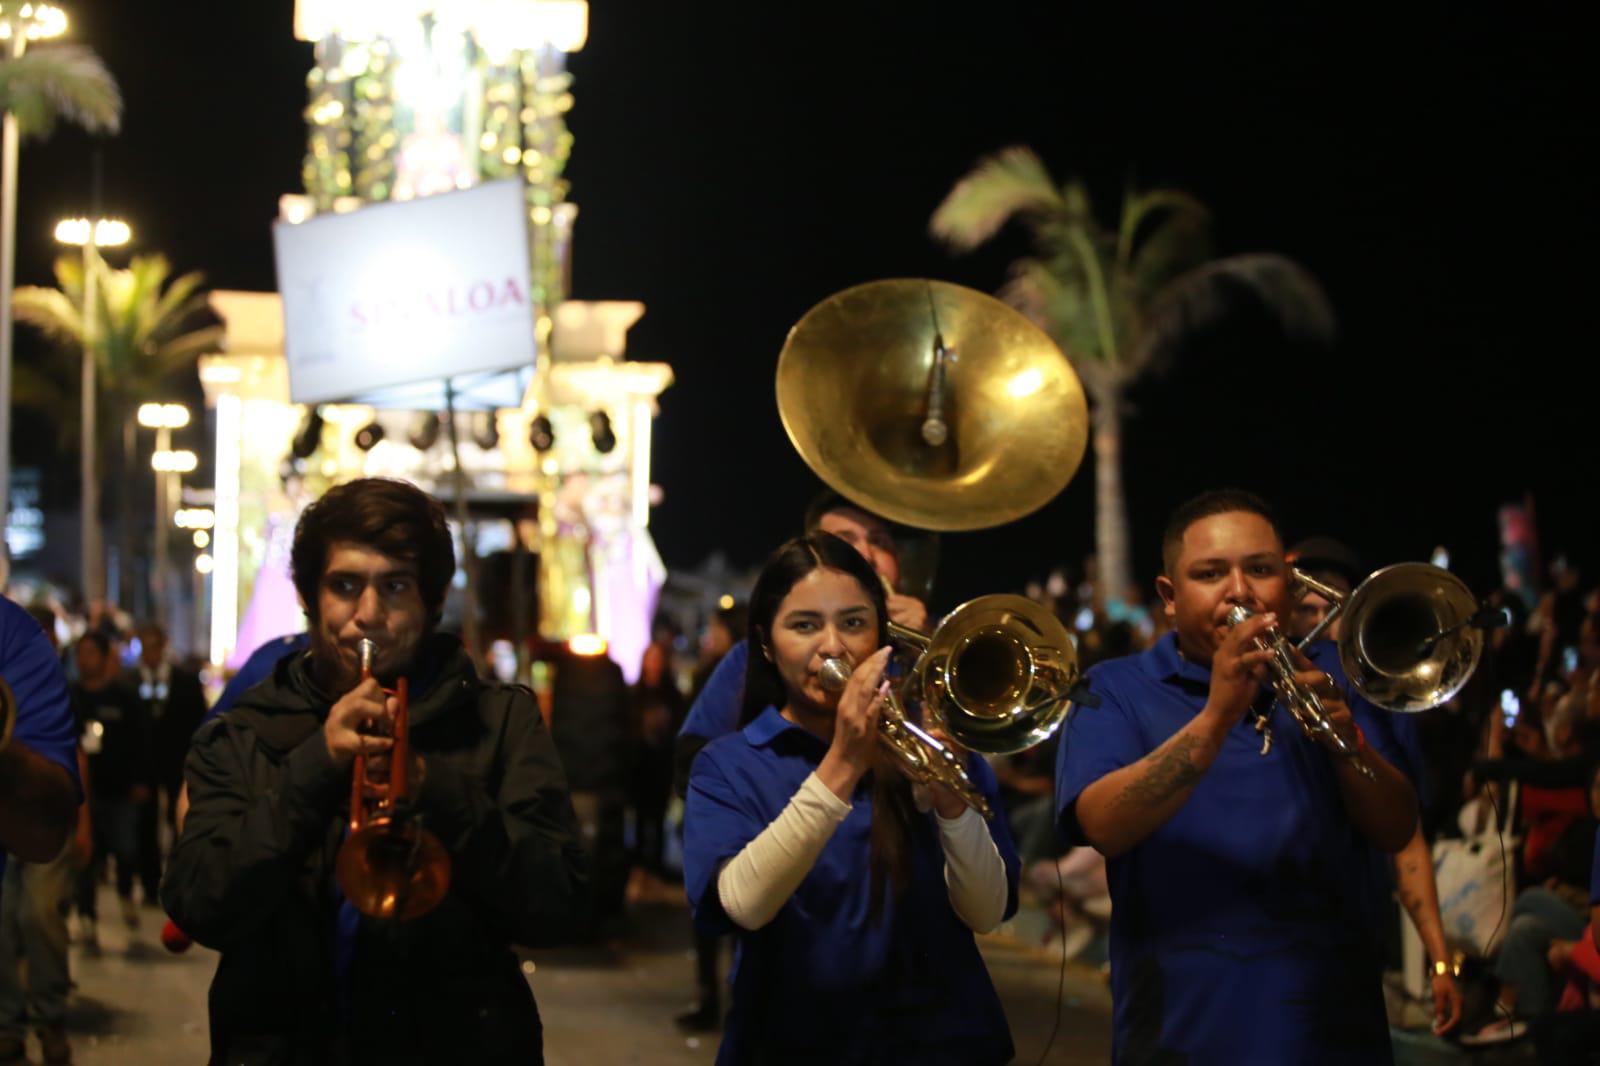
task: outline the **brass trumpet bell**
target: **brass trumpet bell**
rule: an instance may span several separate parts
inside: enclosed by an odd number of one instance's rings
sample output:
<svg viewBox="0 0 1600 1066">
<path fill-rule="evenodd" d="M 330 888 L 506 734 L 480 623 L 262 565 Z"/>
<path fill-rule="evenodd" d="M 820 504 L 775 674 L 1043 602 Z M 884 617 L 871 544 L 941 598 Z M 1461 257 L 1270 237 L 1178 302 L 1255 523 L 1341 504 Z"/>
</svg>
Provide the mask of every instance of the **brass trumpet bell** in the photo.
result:
<svg viewBox="0 0 1600 1066">
<path fill-rule="evenodd" d="M 1069 693 L 1078 676 L 1075 648 L 1059 620 L 1043 606 L 1018 595 L 995 594 L 968 601 L 944 619 L 931 637 L 922 638 L 926 645 L 917 661 L 907 689 L 920 696 L 925 714 L 962 747 L 990 755 L 1012 754 L 1030 748 L 1051 737 L 1069 711 Z"/>
<path fill-rule="evenodd" d="M 381 816 L 351 833 L 339 850 L 335 870 L 341 888 L 356 910 L 371 917 L 408 921 L 428 913 L 443 900 L 449 888 L 451 865 L 449 855 L 435 836 L 410 821 Z"/>
<path fill-rule="evenodd" d="M 1467 683 L 1480 660 L 1484 643 L 1483 629 L 1473 621 L 1480 607 L 1466 584 L 1450 572 L 1426 563 L 1398 563 L 1374 572 L 1345 599 L 1339 651 L 1342 665 L 1354 688 L 1373 704 L 1395 712 L 1413 713 L 1431 709 L 1449 700 Z"/>
<path fill-rule="evenodd" d="M 1081 383 L 1060 348 L 1025 316 L 990 296 L 961 286 L 922 278 L 870 282 L 839 292 L 813 307 L 791 330 L 780 356 L 775 390 L 784 427 L 803 460 L 830 487 L 864 507 L 904 526 L 937 531 L 975 530 L 1006 524 L 1037 510 L 1060 492 L 1081 464 L 1087 442 L 1087 408 Z M 930 432 L 930 406 L 940 427 Z"/>
</svg>

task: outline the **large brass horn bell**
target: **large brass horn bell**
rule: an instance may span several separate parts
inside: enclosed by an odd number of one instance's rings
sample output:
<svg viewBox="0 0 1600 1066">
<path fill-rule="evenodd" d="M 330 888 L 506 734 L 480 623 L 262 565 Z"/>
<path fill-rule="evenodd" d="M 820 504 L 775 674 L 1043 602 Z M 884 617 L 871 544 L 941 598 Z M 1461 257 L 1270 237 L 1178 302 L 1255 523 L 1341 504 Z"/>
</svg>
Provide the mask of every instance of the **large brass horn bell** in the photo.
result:
<svg viewBox="0 0 1600 1066">
<path fill-rule="evenodd" d="M 1028 318 L 990 296 L 958 285 L 923 279 L 894 279 L 854 286 L 819 302 L 792 328 L 779 357 L 776 388 L 783 426 L 802 458 L 829 487 L 885 518 L 918 529 L 942 531 L 976 530 L 1005 524 L 1032 513 L 1062 491 L 1081 463 L 1087 443 L 1087 408 L 1081 383 L 1061 350 Z M 931 444 L 926 428 L 934 401 L 942 408 L 943 440 Z"/>
</svg>

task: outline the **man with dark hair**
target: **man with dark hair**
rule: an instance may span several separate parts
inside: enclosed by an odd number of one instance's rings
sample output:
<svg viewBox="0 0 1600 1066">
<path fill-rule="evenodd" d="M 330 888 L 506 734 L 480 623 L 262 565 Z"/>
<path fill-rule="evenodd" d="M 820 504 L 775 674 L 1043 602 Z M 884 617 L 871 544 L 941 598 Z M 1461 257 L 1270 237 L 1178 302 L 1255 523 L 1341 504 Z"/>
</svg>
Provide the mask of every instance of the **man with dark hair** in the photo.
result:
<svg viewBox="0 0 1600 1066">
<path fill-rule="evenodd" d="M 159 827 L 164 797 L 166 821 L 173 826 L 182 783 L 183 765 L 192 735 L 206 715 L 206 700 L 198 675 L 169 661 L 167 632 L 156 622 L 145 622 L 136 630 L 140 642 L 139 657 L 125 682 L 136 692 L 150 724 L 151 737 L 152 775 L 156 793 L 139 811 L 140 878 L 148 902 L 154 906 L 158 896 L 162 861 Z"/>
<path fill-rule="evenodd" d="M 86 631 L 74 647 L 80 677 L 71 692 L 89 772 L 89 795 L 94 846 L 92 860 L 79 876 L 77 902 L 83 938 L 90 950 L 97 950 L 97 890 L 108 855 L 115 859 L 115 883 L 123 920 L 131 930 L 141 922 L 132 891 L 140 866 L 139 822 L 142 809 L 152 802 L 154 778 L 149 717 L 136 692 L 121 681 L 116 646 L 103 630 Z"/>
<path fill-rule="evenodd" d="M 197 731 L 185 769 L 190 805 L 161 890 L 166 911 L 187 934 L 223 953 L 210 992 L 212 1063 L 389 1061 L 483 1063 L 542 1062 L 542 1029 L 534 999 L 510 945 L 542 945 L 566 938 L 582 921 L 587 893 L 577 830 L 562 769 L 531 693 L 524 688 L 483 681 L 457 638 L 435 632 L 454 565 L 451 539 L 440 504 L 404 482 L 365 478 L 333 488 L 304 512 L 296 529 L 291 568 L 310 626 L 310 650 L 280 659 L 270 676 Z M 371 779 L 385 782 L 397 699 L 384 690 L 404 677 L 409 685 L 410 808 L 450 855 L 449 892 L 436 908 L 410 922 L 366 918 L 344 898 L 333 870 L 345 827 L 354 759 L 364 758 Z M 365 639 L 377 646 L 371 677 L 362 678 L 358 646 Z"/>
<path fill-rule="evenodd" d="M 1354 754 L 1347 757 L 1308 738 L 1266 685 L 1269 654 L 1255 642 L 1288 615 L 1290 584 L 1282 539 L 1269 507 L 1249 493 L 1228 491 L 1203 494 L 1177 509 L 1163 539 L 1164 574 L 1155 582 L 1174 630 L 1144 653 L 1098 664 L 1086 675 L 1091 696 L 1079 702 L 1062 733 L 1057 766 L 1058 825 L 1070 844 L 1089 843 L 1106 855 L 1113 903 L 1111 943 L 1115 1062 L 1279 1062 L 1366 1065 L 1391 1060 L 1377 955 L 1370 938 L 1377 908 L 1368 849 L 1401 849 L 1416 828 L 1416 797 L 1389 732 L 1375 725 L 1381 714 L 1349 691 L 1330 643 L 1316 645 L 1311 660 L 1294 653 L 1297 682 L 1319 693 L 1334 729 Z M 1253 613 L 1236 627 L 1225 621 L 1234 605 Z"/>
</svg>

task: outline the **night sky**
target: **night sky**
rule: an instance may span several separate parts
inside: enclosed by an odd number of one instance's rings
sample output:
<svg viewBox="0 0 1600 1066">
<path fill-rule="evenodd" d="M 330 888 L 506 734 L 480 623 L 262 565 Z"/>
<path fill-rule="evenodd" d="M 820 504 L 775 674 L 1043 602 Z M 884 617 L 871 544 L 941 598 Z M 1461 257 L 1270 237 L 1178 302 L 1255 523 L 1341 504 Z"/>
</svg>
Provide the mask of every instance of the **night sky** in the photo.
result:
<svg viewBox="0 0 1600 1066">
<path fill-rule="evenodd" d="M 1137 389 L 1123 447 L 1137 571 L 1148 588 L 1165 511 L 1201 488 L 1234 483 L 1266 493 L 1283 510 L 1291 535 L 1322 531 L 1350 539 L 1374 566 L 1449 545 L 1463 574 L 1482 591 L 1495 579 L 1496 507 L 1534 494 L 1546 556 L 1562 549 L 1596 566 L 1594 374 L 1590 321 L 1597 231 L 1588 159 L 1597 154 L 1590 36 L 1544 12 L 1431 2 L 1404 16 L 1346 5 L 977 4 L 955 5 L 623 3 L 591 2 L 589 45 L 574 58 L 572 197 L 578 204 L 574 297 L 644 300 L 649 311 L 631 335 L 630 355 L 671 362 L 678 376 L 658 419 L 654 477 L 666 493 L 651 525 L 668 565 L 694 565 L 720 546 L 748 565 L 793 531 L 815 484 L 783 435 L 772 394 L 777 354 L 789 325 L 830 292 L 877 277 L 933 276 L 993 291 L 1025 244 L 1015 229 L 976 254 L 953 258 L 927 237 L 927 218 L 950 186 L 980 155 L 1017 143 L 1034 146 L 1058 175 L 1084 175 L 1109 215 L 1126 180 L 1180 186 L 1211 204 L 1222 252 L 1268 250 L 1296 257 L 1325 283 L 1342 322 L 1333 352 L 1294 349 L 1247 323 L 1198 339 L 1172 372 Z M 47 282 L 53 219 L 87 210 L 94 150 L 103 158 L 103 211 L 130 219 L 141 250 L 165 250 L 179 270 L 202 269 L 216 288 L 273 289 L 270 227 L 279 194 L 299 191 L 308 46 L 291 37 L 292 0 L 174 6 L 161 18 L 148 5 L 70 0 L 75 38 L 97 49 L 121 83 L 128 104 L 122 136 L 97 142 L 69 129 L 22 149 L 18 283 Z M 1077 564 L 1092 545 L 1093 474 L 1089 459 L 1068 490 L 1038 514 L 1005 529 L 946 537 L 937 604 L 1018 586 L 1058 563 Z M 40 435 L 18 424 L 18 463 L 40 459 Z"/>
</svg>

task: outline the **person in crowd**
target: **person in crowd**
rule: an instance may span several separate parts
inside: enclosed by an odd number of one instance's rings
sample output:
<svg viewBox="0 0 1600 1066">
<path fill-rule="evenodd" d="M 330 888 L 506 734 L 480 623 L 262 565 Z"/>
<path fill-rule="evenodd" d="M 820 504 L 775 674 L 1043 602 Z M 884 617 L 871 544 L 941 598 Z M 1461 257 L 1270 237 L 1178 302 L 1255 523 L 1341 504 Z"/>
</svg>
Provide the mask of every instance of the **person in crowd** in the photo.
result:
<svg viewBox="0 0 1600 1066">
<path fill-rule="evenodd" d="M 174 827 L 184 763 L 191 737 L 206 715 L 206 700 L 198 674 L 175 665 L 168 657 L 167 632 L 157 623 L 147 621 L 138 627 L 139 657 L 125 682 L 136 691 L 151 729 L 152 776 L 156 795 L 139 809 L 140 877 L 148 904 L 155 906 L 159 892 L 162 853 L 159 826 L 163 809 L 169 827 Z"/>
<path fill-rule="evenodd" d="M 743 603 L 733 602 L 726 606 L 719 606 L 708 621 L 700 645 L 700 656 L 692 675 L 689 697 L 691 705 L 700 697 L 717 667 L 728 653 L 740 642 L 747 627 L 747 610 Z"/>
<path fill-rule="evenodd" d="M 803 519 L 806 532 L 829 532 L 857 549 L 885 584 L 890 620 L 922 632 L 928 628 L 928 611 L 920 599 L 893 591 L 900 580 L 899 555 L 894 526 L 829 489 L 818 495 L 809 505 Z M 689 770 L 696 753 L 710 740 L 737 730 L 749 653 L 749 643 L 741 636 L 712 668 L 691 705 L 675 744 L 673 786 L 679 797 L 686 795 Z M 698 1002 L 676 1019 L 680 1026 L 691 1031 L 710 1031 L 720 1024 L 721 1013 L 715 954 L 706 955 L 717 939 L 696 934 Z"/>
<path fill-rule="evenodd" d="M 1100 663 L 1087 674 L 1088 689 L 1064 727 L 1057 773 L 1058 820 L 1069 844 L 1089 843 L 1107 856 L 1112 900 L 1111 954 L 1114 1062 L 1280 1062 L 1364 1065 L 1392 1061 L 1373 926 L 1379 921 L 1368 848 L 1398 852 L 1415 833 L 1417 804 L 1413 785 L 1396 766 L 1401 756 L 1375 710 L 1351 693 L 1329 644 L 1294 657 L 1296 682 L 1319 693 L 1333 729 L 1352 754 L 1347 756 L 1308 738 L 1266 684 L 1270 652 L 1256 645 L 1272 626 L 1287 624 L 1292 603 L 1283 539 L 1269 506 L 1248 492 L 1205 492 L 1175 509 L 1162 538 L 1163 571 L 1156 584 L 1174 631 L 1142 654 Z M 1225 621 L 1235 605 L 1253 613 L 1235 627 Z"/>
<path fill-rule="evenodd" d="M 1546 1016 L 1534 1028 L 1539 1061 L 1546 1066 L 1591 1066 L 1600 1055 L 1600 828 L 1596 828 L 1588 892 L 1589 923 L 1576 941 L 1553 941 L 1548 958 L 1553 970 L 1571 976 L 1558 1013 Z M 1595 812 L 1600 815 L 1600 802 Z"/>
<path fill-rule="evenodd" d="M 685 821 L 685 881 L 695 921 L 702 932 L 734 932 L 737 944 L 731 1005 L 718 1063 L 872 1063 L 892 1060 L 984 1066 L 1011 1061 L 1013 1049 L 1005 1016 L 972 935 L 995 928 L 1015 907 L 1018 863 L 1003 817 L 987 822 L 940 785 L 926 789 L 933 810 L 919 808 L 910 785 L 881 751 L 878 722 L 884 704 L 888 605 L 877 571 L 852 545 L 820 532 L 788 542 L 766 564 L 751 595 L 748 646 L 752 648 L 740 718 L 741 730 L 709 742 L 692 764 Z M 842 659 L 854 669 L 842 693 L 823 686 L 818 673 L 827 658 Z M 998 808 L 997 782 L 981 757 L 965 757 L 974 784 Z"/>
<path fill-rule="evenodd" d="M 89 796 L 94 837 L 94 857 L 78 878 L 77 908 L 80 921 L 80 937 L 90 951 L 98 951 L 97 892 L 108 858 L 115 859 L 115 883 L 123 920 L 130 930 L 138 928 L 141 920 L 132 890 L 140 869 L 139 824 L 142 808 L 152 803 L 154 775 L 150 723 L 137 692 L 121 681 L 116 646 L 103 630 L 91 629 L 80 637 L 74 649 L 80 677 L 71 692 L 89 770 Z"/>
<path fill-rule="evenodd" d="M 579 654 L 570 650 L 556 660 L 552 679 L 550 733 L 563 763 L 591 865 L 592 925 L 585 933 L 591 937 L 605 934 L 624 913 L 628 873 L 625 827 L 633 742 L 633 704 L 630 690 L 619 665 L 605 654 Z"/>
<path fill-rule="evenodd" d="M 679 1027 L 690 1032 L 714 1031 L 721 1023 L 721 995 L 719 981 L 719 958 L 723 937 L 693 930 L 697 997 L 688 1010 L 676 1016 L 675 1020 Z M 695 670 L 690 696 L 691 703 L 698 700 L 719 663 L 743 638 L 748 626 L 748 611 L 744 604 L 736 602 L 715 611 L 708 622 L 701 643 L 701 656 Z M 686 782 L 674 780 L 674 791 L 683 800 Z"/>
<path fill-rule="evenodd" d="M 0 597 L 0 713 L 15 717 L 9 732 L 0 732 L 0 1046 L 0 1063 L 26 1063 L 24 1016 L 31 1016 L 47 1066 L 61 1066 L 72 1059 L 63 1024 L 68 986 L 66 929 L 61 910 L 68 873 L 65 862 L 81 801 L 77 739 L 66 680 L 52 639 L 35 619 L 9 598 Z M 18 962 L 25 958 L 29 967 L 26 986 L 19 977 Z"/>
<path fill-rule="evenodd" d="M 671 668 L 671 643 L 656 641 L 647 646 L 642 657 L 640 673 L 632 689 L 633 717 L 633 755 L 628 792 L 634 815 L 635 842 L 633 868 L 634 884 L 641 890 L 647 879 L 664 876 L 665 819 L 672 794 L 674 766 L 674 739 L 685 718 L 686 702 Z"/>
<path fill-rule="evenodd" d="M 1600 830 L 1600 765 L 1591 765 L 1585 790 L 1586 816 L 1570 822 L 1548 851 L 1543 881 L 1520 890 L 1513 906 L 1508 927 L 1495 960 L 1494 973 L 1500 983 L 1493 1019 L 1461 1039 L 1464 1045 L 1475 1046 L 1505 1042 L 1526 1035 L 1529 1021 L 1538 1022 L 1556 1009 L 1560 989 L 1550 956 L 1552 946 L 1577 940 L 1587 932 L 1595 858 L 1595 839 Z"/>
<path fill-rule="evenodd" d="M 481 680 L 458 639 L 435 631 L 456 561 L 442 506 L 410 484 L 386 479 L 360 479 L 333 488 L 300 515 L 291 552 L 291 572 L 311 630 L 310 651 L 291 658 L 196 734 L 185 767 L 190 806 L 163 880 L 161 901 L 179 928 L 222 953 L 209 995 L 212 1062 L 234 1064 L 300 1062 L 536 1063 L 542 1061 L 542 1028 L 533 996 L 510 945 L 540 945 L 563 939 L 584 919 L 585 873 L 564 775 L 536 704 L 528 690 Z M 410 806 L 451 859 L 448 892 L 436 908 L 410 922 L 369 918 L 344 897 L 335 873 L 355 759 L 363 758 L 372 782 L 386 783 L 397 699 L 384 690 L 404 677 L 409 685 Z M 377 644 L 371 677 L 363 677 L 357 647 L 365 639 Z"/>
<path fill-rule="evenodd" d="M 1380 856 L 1381 867 L 1392 870 L 1395 890 L 1426 951 L 1434 1010 L 1433 1031 L 1441 1035 L 1454 1029 L 1460 1023 L 1463 1001 L 1453 956 L 1445 938 L 1430 845 L 1419 821 L 1416 831 L 1398 854 Z M 1288 553 L 1288 561 L 1298 569 L 1347 597 L 1368 573 L 1356 553 L 1332 537 L 1312 537 L 1297 543 Z M 1291 609 L 1287 635 L 1298 643 L 1324 623 L 1335 605 L 1314 591 L 1304 590 Z M 1425 792 L 1422 742 L 1413 717 L 1393 716 L 1385 723 L 1397 741 L 1407 771 L 1418 784 L 1418 793 Z M 1337 614 L 1320 636 L 1337 646 L 1343 630 L 1343 616 Z M 1379 883 L 1386 892 L 1390 884 L 1385 876 Z M 1419 796 L 1419 805 L 1426 807 L 1426 796 Z"/>
</svg>

